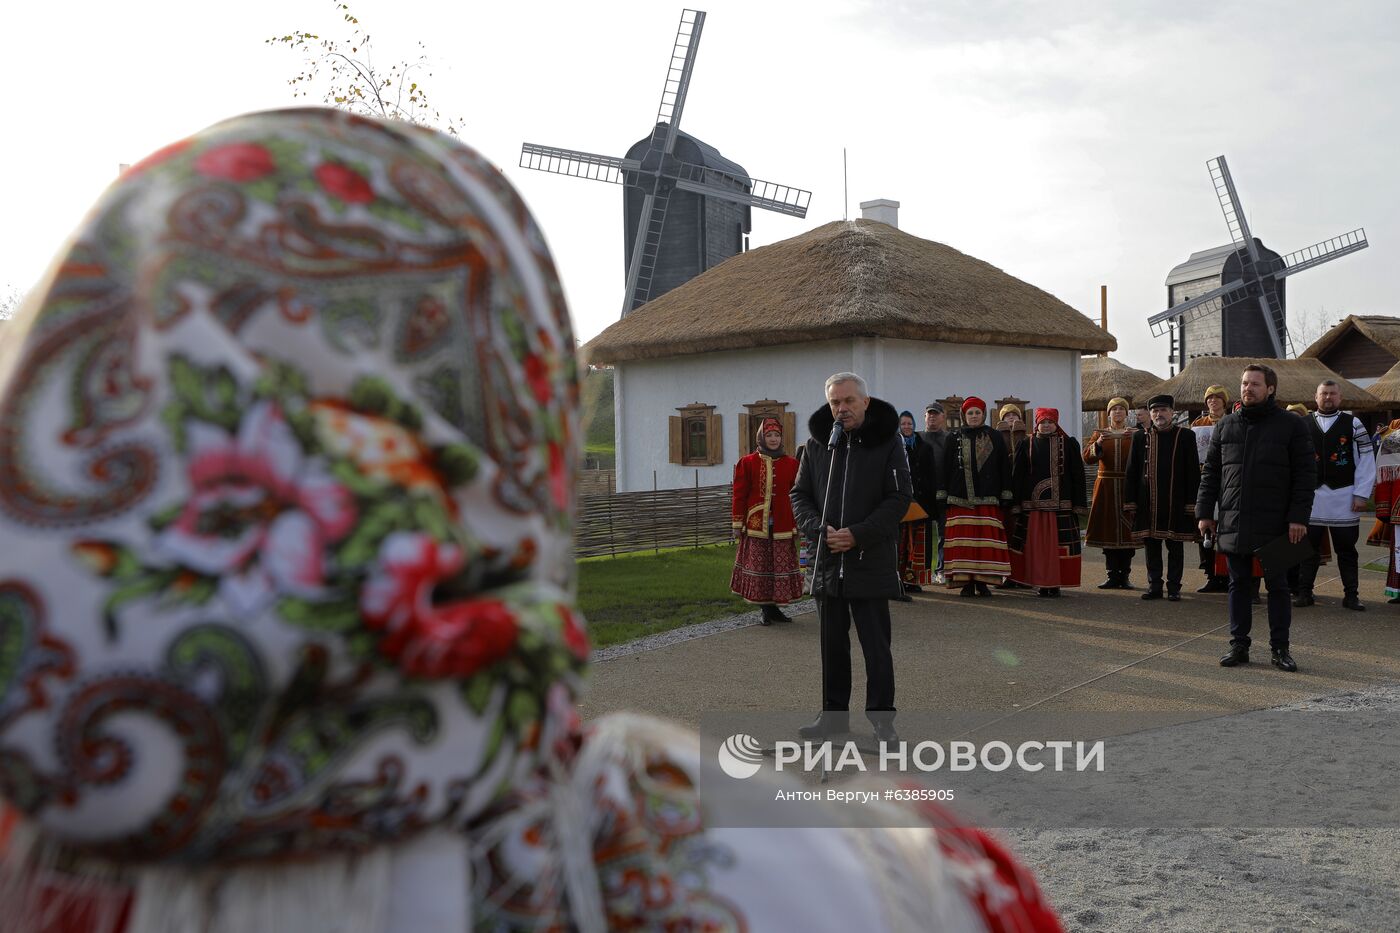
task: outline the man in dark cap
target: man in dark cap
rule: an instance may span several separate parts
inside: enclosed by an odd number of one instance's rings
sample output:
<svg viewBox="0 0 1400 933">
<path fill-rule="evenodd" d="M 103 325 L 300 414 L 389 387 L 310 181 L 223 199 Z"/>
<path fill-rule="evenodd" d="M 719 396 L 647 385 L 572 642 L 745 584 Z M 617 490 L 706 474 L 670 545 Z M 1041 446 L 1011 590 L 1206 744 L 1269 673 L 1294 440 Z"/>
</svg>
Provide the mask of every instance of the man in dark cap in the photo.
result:
<svg viewBox="0 0 1400 933">
<path fill-rule="evenodd" d="M 944 584 L 943 571 L 944 548 L 943 543 L 946 518 L 946 504 L 935 496 L 943 478 L 947 441 L 949 433 L 946 429 L 946 412 L 942 405 L 937 401 L 928 403 L 924 410 L 925 428 L 919 435 L 929 446 L 932 455 L 926 460 L 933 471 L 933 476 L 923 478 L 925 488 L 933 499 L 932 506 L 924 505 L 925 509 L 936 523 L 938 539 L 936 553 L 936 565 L 933 569 L 933 583 L 940 586 Z M 918 479 L 914 484 L 919 488 Z"/>
<path fill-rule="evenodd" d="M 1223 419 L 1215 429 L 1204 466 L 1196 510 L 1201 533 L 1215 536 L 1218 549 L 1227 556 L 1229 571 L 1230 648 L 1219 663 L 1227 668 L 1248 662 L 1252 621 L 1252 567 L 1255 551 L 1284 537 L 1296 545 L 1306 536 L 1317 479 L 1317 468 L 1308 425 L 1276 404 L 1277 375 L 1264 364 L 1249 364 L 1241 376 L 1241 408 Z M 1298 670 L 1288 648 L 1292 606 L 1286 569 L 1265 567 L 1264 583 L 1267 588 L 1272 665 L 1287 672 Z M 1212 517 L 1219 504 L 1219 523 Z"/>
<path fill-rule="evenodd" d="M 1144 544 L 1150 586 L 1141 599 L 1155 601 L 1164 597 L 1162 548 L 1165 541 L 1167 554 L 1165 597 L 1170 601 L 1179 601 L 1184 563 L 1184 542 L 1197 540 L 1195 510 L 1200 476 L 1195 433 L 1174 423 L 1174 398 L 1168 394 L 1151 397 L 1147 405 L 1151 421 L 1148 430 L 1135 435 L 1124 478 L 1124 510 L 1133 523 L 1133 539 Z"/>
</svg>

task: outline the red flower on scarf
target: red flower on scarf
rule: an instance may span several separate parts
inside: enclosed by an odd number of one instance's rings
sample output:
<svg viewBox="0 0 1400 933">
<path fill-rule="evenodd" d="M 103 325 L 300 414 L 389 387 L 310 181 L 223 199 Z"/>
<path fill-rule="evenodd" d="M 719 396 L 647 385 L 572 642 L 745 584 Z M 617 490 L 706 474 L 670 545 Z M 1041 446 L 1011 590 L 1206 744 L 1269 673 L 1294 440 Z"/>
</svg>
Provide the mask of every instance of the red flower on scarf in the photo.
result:
<svg viewBox="0 0 1400 933">
<path fill-rule="evenodd" d="M 524 359 L 524 366 L 528 383 L 538 402 L 546 405 L 552 397 L 552 388 L 550 383 L 548 366 L 540 356 L 531 353 Z"/>
<path fill-rule="evenodd" d="M 339 163 L 327 162 L 317 167 L 313 173 L 316 180 L 327 193 L 347 203 L 369 203 L 375 200 L 375 195 L 371 186 L 364 176 L 352 169 Z"/>
<path fill-rule="evenodd" d="M 587 660 L 589 654 L 590 646 L 587 636 L 574 614 L 566 606 L 559 606 L 559 612 L 563 622 L 563 636 L 565 644 L 575 656 L 582 661 Z"/>
<path fill-rule="evenodd" d="M 500 600 L 472 600 L 436 607 L 430 613 L 418 618 L 398 660 L 399 667 L 408 675 L 429 678 L 461 678 L 468 677 L 506 657 L 516 646 L 518 630 L 515 614 Z"/>
<path fill-rule="evenodd" d="M 252 181 L 271 174 L 276 167 L 272 156 L 264 147 L 248 143 L 232 143 L 207 150 L 199 155 L 194 162 L 194 168 L 201 175 L 240 183 Z"/>
<path fill-rule="evenodd" d="M 507 656 L 515 647 L 518 629 L 515 613 L 501 601 L 492 599 L 470 599 L 437 605 L 432 598 L 438 584 L 458 573 L 466 564 L 465 557 L 456 545 L 442 544 L 418 532 L 395 532 L 384 540 L 378 562 L 360 593 L 360 609 L 369 629 L 384 633 L 377 650 L 394 661 L 406 675 L 431 678 L 466 678 Z"/>
<path fill-rule="evenodd" d="M 552 442 L 549 445 L 549 456 L 550 460 L 549 469 L 552 494 L 556 505 L 562 508 L 566 508 L 569 501 L 569 485 L 565 467 L 563 452 L 558 443 Z"/>
</svg>

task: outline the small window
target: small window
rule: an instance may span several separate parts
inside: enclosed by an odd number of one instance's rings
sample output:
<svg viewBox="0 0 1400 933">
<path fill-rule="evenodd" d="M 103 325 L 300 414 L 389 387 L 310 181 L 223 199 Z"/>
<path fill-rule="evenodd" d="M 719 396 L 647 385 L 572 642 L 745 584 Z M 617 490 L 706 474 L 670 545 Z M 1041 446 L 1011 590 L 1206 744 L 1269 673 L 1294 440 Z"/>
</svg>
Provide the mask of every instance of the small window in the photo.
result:
<svg viewBox="0 0 1400 933">
<path fill-rule="evenodd" d="M 669 462 L 689 466 L 706 466 L 722 463 L 722 444 L 720 434 L 720 416 L 714 413 L 715 406 L 697 403 L 676 410 L 681 414 L 669 417 Z"/>
<path fill-rule="evenodd" d="M 707 440 L 707 419 L 703 416 L 692 416 L 684 419 L 685 429 L 685 460 L 686 464 L 695 463 L 708 463 Z"/>
</svg>

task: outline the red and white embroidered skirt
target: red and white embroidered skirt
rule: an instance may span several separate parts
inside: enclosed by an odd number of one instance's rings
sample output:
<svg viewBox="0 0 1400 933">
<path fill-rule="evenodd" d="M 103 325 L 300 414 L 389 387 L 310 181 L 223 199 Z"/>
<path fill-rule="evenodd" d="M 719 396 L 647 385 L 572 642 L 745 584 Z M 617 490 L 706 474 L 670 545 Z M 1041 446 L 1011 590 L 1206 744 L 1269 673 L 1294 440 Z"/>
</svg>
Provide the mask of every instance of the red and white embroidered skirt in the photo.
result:
<svg viewBox="0 0 1400 933">
<path fill-rule="evenodd" d="M 803 578 L 798 565 L 796 538 L 774 539 L 753 537 L 745 534 L 740 539 L 734 570 L 731 579 L 731 591 L 751 603 L 783 605 L 797 601 L 803 594 Z"/>
<path fill-rule="evenodd" d="M 998 583 L 1010 575 L 1011 570 L 1008 555 L 1007 537 L 1000 507 L 993 505 L 981 505 L 970 508 L 950 504 L 945 525 L 944 566 L 945 578 L 949 586 L 959 586 L 974 581 Z"/>
</svg>

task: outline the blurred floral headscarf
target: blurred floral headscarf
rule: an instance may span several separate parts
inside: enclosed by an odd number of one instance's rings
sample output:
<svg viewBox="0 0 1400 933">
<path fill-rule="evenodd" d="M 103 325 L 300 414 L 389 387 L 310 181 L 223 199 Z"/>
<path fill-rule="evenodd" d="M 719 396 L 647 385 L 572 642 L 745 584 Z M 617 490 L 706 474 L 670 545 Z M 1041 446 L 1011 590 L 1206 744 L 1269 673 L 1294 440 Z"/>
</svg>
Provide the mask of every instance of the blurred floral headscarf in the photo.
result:
<svg viewBox="0 0 1400 933">
<path fill-rule="evenodd" d="M 578 392 L 572 331 L 550 257 L 531 217 L 501 173 L 466 147 L 432 131 L 317 110 L 257 114 L 223 122 L 136 165 L 105 194 L 0 345 L 0 767 L 0 933 L 263 933 L 407 933 L 478 930 L 802 929 L 1055 931 L 1060 927 L 1030 875 L 993 841 L 930 803 L 881 803 L 897 820 L 895 830 L 729 828 L 698 788 L 720 772 L 688 729 L 622 712 L 580 725 L 575 703 L 589 645 L 572 603 L 571 534 Z"/>
<path fill-rule="evenodd" d="M 53 835 L 113 858 L 186 861 L 362 846 L 435 824 L 467 820 L 534 759 L 551 706 L 568 711 L 589 646 L 571 602 L 571 528 L 577 386 L 571 326 L 547 249 L 528 212 L 498 170 L 467 148 L 434 132 L 324 110 L 255 114 L 219 124 L 132 167 L 100 200 L 3 342 L 0 376 L 0 793 Z"/>
</svg>

